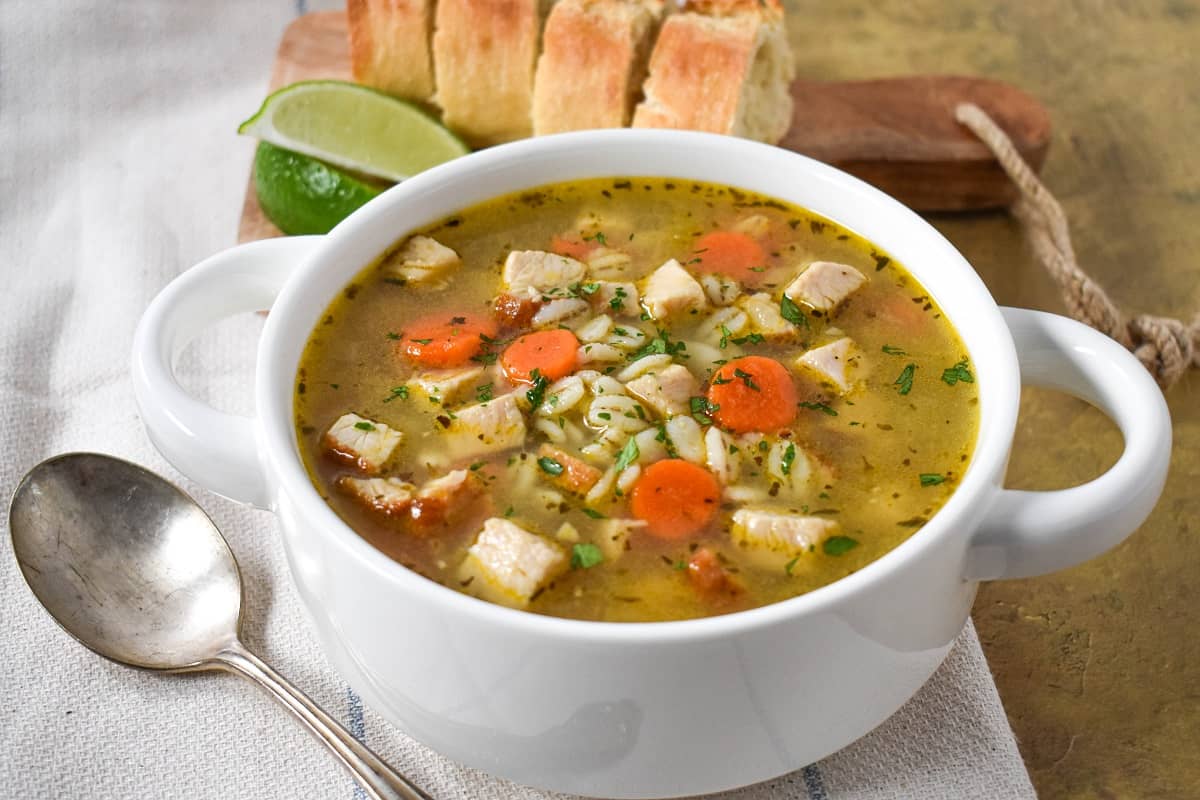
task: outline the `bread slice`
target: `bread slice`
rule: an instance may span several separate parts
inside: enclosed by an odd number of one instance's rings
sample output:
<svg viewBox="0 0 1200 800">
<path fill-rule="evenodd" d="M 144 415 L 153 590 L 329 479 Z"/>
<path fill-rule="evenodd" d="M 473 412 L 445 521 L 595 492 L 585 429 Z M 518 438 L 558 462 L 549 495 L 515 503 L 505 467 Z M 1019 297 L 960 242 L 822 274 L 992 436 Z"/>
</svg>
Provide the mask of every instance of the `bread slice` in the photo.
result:
<svg viewBox="0 0 1200 800">
<path fill-rule="evenodd" d="M 434 74 L 430 48 L 430 37 L 432 30 L 433 0 L 347 0 L 352 77 L 358 82 L 405 99 L 428 102 L 434 93 Z"/>
<path fill-rule="evenodd" d="M 534 72 L 543 16 L 540 0 L 441 0 L 437 4 L 433 49 L 437 89 L 436 100 L 442 109 L 444 122 L 473 146 L 486 146 L 529 136 L 532 131 L 531 116 Z"/>
<path fill-rule="evenodd" d="M 690 10 L 668 17 L 663 24 L 649 63 L 649 76 L 644 85 L 645 98 L 636 108 L 632 126 L 688 129 L 728 134 L 777 144 L 791 123 L 793 103 L 789 88 L 795 72 L 780 8 L 776 4 L 742 0 L 708 0 L 690 5 Z"/>
<path fill-rule="evenodd" d="M 564 0 L 556 4 L 547 19 L 543 36 L 543 51 L 538 61 L 534 83 L 533 130 L 535 135 L 586 129 L 624 127 L 629 125 L 634 105 L 646 74 L 646 61 L 663 9 L 662 3 L 642 3 L 631 0 Z"/>
</svg>

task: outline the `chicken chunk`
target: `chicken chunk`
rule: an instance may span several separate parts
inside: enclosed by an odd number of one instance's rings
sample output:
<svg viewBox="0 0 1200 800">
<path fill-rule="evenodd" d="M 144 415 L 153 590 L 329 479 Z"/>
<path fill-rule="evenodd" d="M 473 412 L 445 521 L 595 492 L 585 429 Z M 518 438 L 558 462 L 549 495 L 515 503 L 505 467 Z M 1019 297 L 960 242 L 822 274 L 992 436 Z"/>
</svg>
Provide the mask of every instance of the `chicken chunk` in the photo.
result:
<svg viewBox="0 0 1200 800">
<path fill-rule="evenodd" d="M 807 351 L 794 360 L 794 364 L 799 368 L 809 370 L 818 376 L 822 381 L 835 387 L 843 394 L 849 390 L 853 382 L 852 373 L 858 365 L 860 355 L 854 341 L 848 337 L 842 337 L 833 342 Z"/>
<path fill-rule="evenodd" d="M 468 550 L 459 572 L 460 583 L 469 592 L 498 603 L 514 607 L 522 607 L 528 604 L 532 596 L 568 567 L 567 557 L 558 546 L 503 518 L 489 518 L 475 541 Z"/>
<path fill-rule="evenodd" d="M 409 381 L 410 385 L 430 398 L 435 399 L 444 405 L 449 405 L 457 402 L 472 389 L 479 384 L 484 372 L 483 366 L 462 368 L 426 371 L 418 374 Z"/>
<path fill-rule="evenodd" d="M 413 501 L 415 486 L 396 477 L 382 478 L 358 478 L 346 476 L 339 479 L 337 483 L 338 488 L 350 495 L 363 504 L 387 516 L 396 517 L 407 514 Z"/>
<path fill-rule="evenodd" d="M 539 471 L 542 476 L 561 488 L 584 496 L 599 480 L 602 475 L 601 471 L 566 452 L 548 443 L 543 443 L 538 450 L 539 462 Z"/>
<path fill-rule="evenodd" d="M 458 469 L 425 483 L 416 494 L 411 505 L 410 514 L 418 532 L 428 533 L 431 529 L 445 524 L 458 514 L 468 509 L 468 502 L 478 490 L 478 483 L 471 478 L 471 473 L 464 469 Z"/>
<path fill-rule="evenodd" d="M 523 444 L 526 433 L 526 426 L 521 412 L 516 393 L 508 393 L 481 404 L 472 405 L 457 411 L 439 441 L 439 448 L 434 455 L 435 463 L 469 458 L 519 447 Z"/>
<path fill-rule="evenodd" d="M 563 297 L 550 300 L 540 306 L 531 319 L 531 324 L 535 327 L 556 327 L 565 321 L 589 310 L 590 306 L 586 301 L 576 298 Z"/>
<path fill-rule="evenodd" d="M 575 259 L 549 252 L 533 250 L 510 251 L 503 267 L 502 278 L 509 292 L 517 294 L 531 290 L 535 292 L 543 292 L 558 288 L 565 288 L 584 279 L 586 271 L 585 265 Z"/>
<path fill-rule="evenodd" d="M 631 282 L 609 281 L 596 281 L 597 290 L 587 297 L 599 310 L 616 315 L 635 316 L 640 315 L 639 294 L 635 284 Z"/>
<path fill-rule="evenodd" d="M 795 340 L 800 335 L 797 326 L 785 319 L 780 312 L 779 304 L 767 293 L 756 293 L 742 298 L 735 304 L 745 312 L 749 319 L 752 330 L 773 342 L 786 342 Z"/>
<path fill-rule="evenodd" d="M 663 418 L 688 413 L 690 397 L 700 394 L 697 380 L 687 368 L 677 364 L 673 364 L 658 372 L 640 376 L 626 384 L 626 391 L 644 402 Z"/>
<path fill-rule="evenodd" d="M 402 440 L 402 433 L 382 423 L 371 421 L 353 413 L 348 413 L 337 419 L 324 436 L 324 445 L 337 457 L 352 464 L 366 474 L 376 474 L 382 470 Z"/>
<path fill-rule="evenodd" d="M 703 287 L 675 259 L 671 259 L 661 266 L 647 278 L 641 295 L 648 312 L 657 320 L 664 320 L 672 316 L 685 314 L 694 311 L 703 311 L 707 306 L 707 300 Z"/>
<path fill-rule="evenodd" d="M 838 529 L 838 523 L 824 518 L 750 509 L 739 509 L 733 513 L 731 536 L 739 546 L 790 556 L 811 552 Z"/>
<path fill-rule="evenodd" d="M 866 276 L 855 268 L 834 262 L 818 261 L 812 263 L 794 280 L 783 291 L 789 298 L 798 303 L 804 303 L 816 310 L 830 312 L 867 281 Z"/>
<path fill-rule="evenodd" d="M 418 235 L 412 237 L 397 251 L 386 260 L 383 267 L 388 275 L 401 279 L 411 284 L 427 284 L 438 280 L 451 270 L 461 265 L 461 259 L 455 251 L 430 237 Z"/>
<path fill-rule="evenodd" d="M 735 280 L 727 276 L 718 274 L 707 274 L 701 276 L 699 280 L 710 303 L 715 306 L 727 306 L 733 303 L 741 294 L 741 285 Z"/>
</svg>

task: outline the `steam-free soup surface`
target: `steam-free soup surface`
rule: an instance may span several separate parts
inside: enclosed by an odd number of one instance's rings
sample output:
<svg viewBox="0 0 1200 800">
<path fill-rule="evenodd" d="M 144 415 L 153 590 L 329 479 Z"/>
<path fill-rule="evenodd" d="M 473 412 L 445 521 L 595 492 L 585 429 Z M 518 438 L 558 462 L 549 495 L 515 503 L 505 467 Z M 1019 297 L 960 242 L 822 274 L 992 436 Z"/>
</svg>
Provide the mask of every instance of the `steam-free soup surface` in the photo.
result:
<svg viewBox="0 0 1200 800">
<path fill-rule="evenodd" d="M 731 188 L 679 180 L 632 178 L 577 181 L 511 195 L 474 206 L 399 242 L 336 297 L 310 336 L 297 377 L 295 412 L 300 449 L 313 481 L 337 514 L 379 550 L 429 579 L 486 600 L 549 615 L 591 620 L 671 620 L 727 613 L 787 599 L 835 581 L 883 555 L 920 529 L 953 492 L 970 459 L 979 415 L 973 368 L 959 338 L 925 290 L 889 256 L 828 219 L 785 203 Z"/>
</svg>

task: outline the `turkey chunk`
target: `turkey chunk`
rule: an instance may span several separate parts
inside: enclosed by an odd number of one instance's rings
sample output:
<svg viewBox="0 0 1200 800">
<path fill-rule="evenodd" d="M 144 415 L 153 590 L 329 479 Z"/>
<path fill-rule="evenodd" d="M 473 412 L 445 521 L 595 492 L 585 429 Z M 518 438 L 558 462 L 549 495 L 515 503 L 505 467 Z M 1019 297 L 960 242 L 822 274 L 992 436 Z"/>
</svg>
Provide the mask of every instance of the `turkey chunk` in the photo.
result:
<svg viewBox="0 0 1200 800">
<path fill-rule="evenodd" d="M 778 513 L 749 509 L 739 509 L 733 513 L 731 536 L 739 546 L 790 556 L 811 552 L 838 529 L 838 524 L 834 521 L 817 517 Z"/>
<path fill-rule="evenodd" d="M 505 519 L 491 518 L 486 520 L 482 531 L 468 550 L 459 572 L 460 582 L 468 592 L 498 603 L 514 607 L 526 606 L 535 593 L 566 569 L 569 561 L 559 547 Z"/>
<path fill-rule="evenodd" d="M 419 532 L 426 533 L 431 529 L 445 524 L 458 514 L 469 509 L 468 501 L 479 489 L 478 483 L 472 481 L 468 470 L 461 469 L 452 471 L 443 476 L 426 482 L 416 494 L 411 505 L 411 517 Z"/>
<path fill-rule="evenodd" d="M 860 356 L 854 341 L 846 336 L 833 342 L 810 350 L 795 359 L 795 366 L 812 371 L 824 382 L 836 386 L 841 393 L 845 393 L 851 387 L 853 370 L 857 367 Z"/>
<path fill-rule="evenodd" d="M 802 302 L 819 311 L 830 312 L 867 281 L 867 277 L 852 267 L 834 262 L 818 261 L 812 263 L 794 280 L 783 291 L 789 298 L 798 303 Z"/>
<path fill-rule="evenodd" d="M 509 393 L 484 403 L 469 406 L 458 411 L 439 439 L 437 452 L 433 454 L 435 463 L 440 459 L 456 460 L 469 458 L 519 447 L 523 444 L 526 433 L 525 423 L 515 393 Z"/>
<path fill-rule="evenodd" d="M 397 251 L 384 262 L 384 270 L 388 274 L 414 284 L 430 283 L 442 277 L 449 271 L 461 265 L 461 259 L 454 250 L 429 237 L 417 235 L 412 237 Z"/>
<path fill-rule="evenodd" d="M 383 468 L 402 439 L 401 432 L 393 429 L 385 424 L 371 421 L 353 413 L 347 413 L 334 422 L 324 437 L 324 444 L 336 456 L 351 463 L 364 473 L 376 474 Z"/>
<path fill-rule="evenodd" d="M 700 392 L 697 380 L 688 369 L 680 365 L 674 364 L 656 373 L 642 375 L 626 384 L 626 391 L 644 402 L 662 417 L 667 418 L 675 415 L 689 413 L 689 399 Z"/>
<path fill-rule="evenodd" d="M 433 370 L 420 373 L 410 380 L 410 384 L 431 399 L 436 399 L 444 405 L 452 404 L 458 401 L 479 383 L 484 371 L 482 367 L 468 367 L 455 369 Z"/>
<path fill-rule="evenodd" d="M 399 516 L 408 512 L 413 500 L 413 493 L 416 487 L 411 484 L 394 477 L 386 478 L 358 478 L 346 476 L 338 480 L 337 487 L 363 504 L 388 516 Z"/>
<path fill-rule="evenodd" d="M 783 342 L 795 340 L 798 335 L 798 328 L 782 316 L 777 302 L 767 293 L 757 293 L 742 298 L 735 304 L 745 312 L 750 321 L 752 330 L 773 342 Z"/>
<path fill-rule="evenodd" d="M 565 288 L 584 279 L 586 271 L 585 265 L 577 260 L 546 251 L 525 250 L 509 252 L 504 265 L 502 277 L 508 291 L 515 293 L 535 293 L 548 291 L 555 288 Z"/>
<path fill-rule="evenodd" d="M 707 307 L 707 299 L 703 288 L 675 259 L 671 259 L 658 268 L 646 281 L 642 293 L 644 303 L 651 316 L 660 321 L 674 315 L 703 310 Z"/>
<path fill-rule="evenodd" d="M 599 310 L 619 315 L 636 316 L 640 313 L 639 294 L 635 285 L 631 282 L 609 281 L 596 281 L 596 290 L 588 298 Z"/>
</svg>

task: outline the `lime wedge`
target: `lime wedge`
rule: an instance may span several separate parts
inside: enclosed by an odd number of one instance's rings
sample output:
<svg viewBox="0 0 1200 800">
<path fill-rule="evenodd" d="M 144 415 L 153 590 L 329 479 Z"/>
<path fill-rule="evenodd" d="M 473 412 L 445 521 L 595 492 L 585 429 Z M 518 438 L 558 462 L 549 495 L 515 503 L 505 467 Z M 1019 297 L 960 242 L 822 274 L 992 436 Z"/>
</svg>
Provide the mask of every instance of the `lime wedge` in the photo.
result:
<svg viewBox="0 0 1200 800">
<path fill-rule="evenodd" d="M 256 152 L 254 171 L 255 188 L 260 206 L 265 214 L 280 230 L 289 235 L 326 233 L 353 211 L 378 194 L 382 190 L 308 156 L 275 147 L 267 142 L 260 142 Z"/>
<path fill-rule="evenodd" d="M 401 181 L 423 170 L 468 153 L 468 148 L 448 130 L 415 106 L 364 86 L 341 81 L 319 80 L 294 83 L 271 94 L 256 114 L 239 126 L 239 133 L 250 135 L 282 148 L 313 157 L 337 166 L 394 181 Z"/>
</svg>

